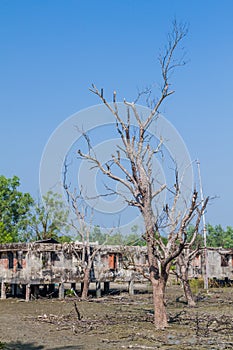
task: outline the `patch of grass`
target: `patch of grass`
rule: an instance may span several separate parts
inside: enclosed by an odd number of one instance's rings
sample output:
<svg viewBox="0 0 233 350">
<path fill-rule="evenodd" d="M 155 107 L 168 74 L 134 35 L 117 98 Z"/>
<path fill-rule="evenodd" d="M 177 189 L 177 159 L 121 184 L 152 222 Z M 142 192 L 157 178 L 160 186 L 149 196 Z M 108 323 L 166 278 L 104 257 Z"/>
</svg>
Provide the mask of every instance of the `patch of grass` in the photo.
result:
<svg viewBox="0 0 233 350">
<path fill-rule="evenodd" d="M 194 294 L 198 294 L 199 290 L 204 288 L 204 282 L 203 278 L 199 278 L 195 279 L 192 279 L 189 281 L 191 289 Z"/>
</svg>

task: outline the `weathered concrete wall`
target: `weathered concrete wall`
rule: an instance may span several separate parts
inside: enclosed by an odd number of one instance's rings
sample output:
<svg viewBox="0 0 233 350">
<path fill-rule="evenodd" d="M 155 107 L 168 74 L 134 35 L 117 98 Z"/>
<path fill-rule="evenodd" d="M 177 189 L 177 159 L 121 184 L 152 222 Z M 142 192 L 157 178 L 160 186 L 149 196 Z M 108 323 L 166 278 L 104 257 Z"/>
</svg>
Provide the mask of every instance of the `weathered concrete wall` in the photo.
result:
<svg viewBox="0 0 233 350">
<path fill-rule="evenodd" d="M 60 285 L 62 294 L 62 283 L 69 283 L 74 284 L 83 281 L 85 265 L 85 259 L 82 259 L 83 251 L 83 245 L 78 242 L 61 244 L 57 243 L 36 242 L 27 244 L 4 244 L 0 245 L 0 282 L 2 286 L 2 293 L 5 293 L 5 284 L 10 284 L 14 286 L 21 285 L 26 286 L 26 291 L 29 286 L 34 286 L 34 291 L 40 285 L 44 285 L 51 286 L 55 284 Z M 126 282 L 137 281 L 145 281 L 144 275 L 148 273 L 146 247 L 99 246 L 93 243 L 91 250 L 97 250 L 90 274 L 91 282 L 101 282 L 122 281 Z M 225 279 L 226 278 L 233 280 L 233 249 L 212 248 L 208 248 L 207 252 L 208 274 L 209 278 Z M 202 249 L 200 253 L 192 260 L 190 268 L 190 277 L 199 277 L 204 275 L 205 255 Z"/>
<path fill-rule="evenodd" d="M 224 279 L 226 278 L 233 279 L 233 249 L 227 249 L 220 248 L 216 249 L 209 249 L 208 252 L 208 273 L 210 278 Z"/>
<path fill-rule="evenodd" d="M 233 249 L 215 248 L 207 248 L 207 269 L 208 277 L 212 279 L 214 278 L 222 280 L 226 278 L 233 280 Z M 203 248 L 198 255 L 192 260 L 189 273 L 190 277 L 200 277 L 204 275 L 205 269 L 205 253 Z"/>
<path fill-rule="evenodd" d="M 71 246 L 67 247 L 67 245 L 55 244 L 43 244 L 45 243 L 37 244 L 36 243 L 27 245 L 15 244 L 4 245 L 0 246 L 0 279 L 4 280 L 7 283 L 39 284 L 42 283 L 58 283 L 62 280 L 67 281 L 76 281 L 80 279 L 80 275 L 78 267 L 77 258 L 69 249 L 75 249 Z M 81 251 L 78 245 L 76 248 L 77 252 Z"/>
<path fill-rule="evenodd" d="M 64 282 L 71 283 L 82 282 L 85 262 L 82 262 L 83 246 L 79 243 L 60 244 L 48 243 L 31 243 L 29 244 L 10 244 L 0 245 L 0 281 L 7 283 L 38 285 L 39 284 L 47 284 Z M 125 252 L 119 246 L 108 246 L 100 247 L 94 244 L 91 249 L 99 250 L 94 259 L 90 276 L 92 281 L 112 281 L 116 280 L 129 281 L 133 279 L 142 279 L 142 275 L 135 272 L 135 268 L 134 264 L 146 264 L 146 251 L 145 247 L 127 247 L 127 255 L 133 258 L 133 265 L 131 260 L 128 261 L 124 256 Z"/>
</svg>

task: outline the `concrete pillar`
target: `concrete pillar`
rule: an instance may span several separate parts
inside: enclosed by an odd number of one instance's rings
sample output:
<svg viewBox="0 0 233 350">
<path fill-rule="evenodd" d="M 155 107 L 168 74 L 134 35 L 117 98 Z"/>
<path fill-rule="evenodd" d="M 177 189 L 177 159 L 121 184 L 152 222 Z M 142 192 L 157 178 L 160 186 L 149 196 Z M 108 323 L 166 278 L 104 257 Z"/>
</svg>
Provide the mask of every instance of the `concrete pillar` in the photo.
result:
<svg viewBox="0 0 233 350">
<path fill-rule="evenodd" d="M 12 297 L 17 297 L 17 284 L 11 284 L 11 291 Z"/>
<path fill-rule="evenodd" d="M 132 279 L 130 282 L 129 280 L 129 285 L 128 289 L 129 291 L 129 295 L 134 295 L 134 282 Z"/>
<path fill-rule="evenodd" d="M 65 291 L 64 287 L 64 283 L 60 283 L 59 286 L 59 299 L 64 299 Z"/>
<path fill-rule="evenodd" d="M 6 283 L 5 285 L 4 281 L 2 281 L 1 286 L 1 299 L 6 299 Z"/>
<path fill-rule="evenodd" d="M 26 293 L 25 298 L 27 302 L 30 300 L 30 296 L 31 290 L 30 284 L 27 284 L 26 287 Z"/>
<path fill-rule="evenodd" d="M 108 294 L 110 289 L 110 282 L 104 282 L 104 294 Z"/>
<path fill-rule="evenodd" d="M 98 280 L 96 283 L 96 297 L 99 298 L 101 297 L 101 284 Z"/>
</svg>

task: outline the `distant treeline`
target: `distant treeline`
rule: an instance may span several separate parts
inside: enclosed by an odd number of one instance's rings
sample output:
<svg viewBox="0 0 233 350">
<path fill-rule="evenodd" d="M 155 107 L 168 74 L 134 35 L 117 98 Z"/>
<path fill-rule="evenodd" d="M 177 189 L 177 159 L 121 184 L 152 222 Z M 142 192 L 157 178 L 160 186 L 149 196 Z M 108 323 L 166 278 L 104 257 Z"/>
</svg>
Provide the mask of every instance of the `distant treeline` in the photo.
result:
<svg viewBox="0 0 233 350">
<path fill-rule="evenodd" d="M 60 195 L 50 192 L 43 196 L 43 200 L 34 200 L 29 193 L 23 193 L 19 191 L 20 181 L 16 175 L 9 179 L 0 174 L 0 243 L 23 242 L 28 242 L 45 239 L 53 238 L 60 242 L 68 242 L 78 240 L 82 237 L 84 241 L 87 240 L 94 242 L 98 241 L 99 244 L 114 245 L 137 245 L 141 246 L 146 245 L 144 238 L 138 231 L 138 225 L 132 226 L 129 234 L 123 234 L 119 231 L 111 234 L 106 233 L 97 226 L 92 229 L 88 228 L 88 225 L 85 226 L 85 236 L 80 234 L 78 226 L 74 227 L 74 223 L 69 221 L 69 216 L 70 208 L 65 205 Z M 229 226 L 224 230 L 221 225 L 212 226 L 209 223 L 206 228 L 207 238 L 207 246 L 214 247 L 233 248 L 233 228 Z M 203 246 L 203 233 L 199 232 L 194 246 Z M 191 237 L 192 229 L 192 225 L 188 230 Z M 166 236 L 161 238 L 166 242 Z"/>
<path fill-rule="evenodd" d="M 109 235 L 102 233 L 99 227 L 97 225 L 91 233 L 90 237 L 91 241 L 98 241 L 100 245 L 105 242 L 110 245 L 137 245 L 141 246 L 146 245 L 145 239 L 144 241 L 143 236 L 138 233 L 136 224 L 132 229 L 131 233 L 124 235 L 119 232 Z M 214 247 L 233 248 L 233 227 L 229 226 L 224 230 L 221 225 L 212 226 L 211 224 L 208 224 L 206 228 L 206 239 L 208 247 Z M 204 241 L 203 232 L 198 234 L 195 245 L 204 246 Z M 192 225 L 188 230 L 192 231 Z M 166 237 L 163 237 L 163 240 L 166 241 Z"/>
</svg>

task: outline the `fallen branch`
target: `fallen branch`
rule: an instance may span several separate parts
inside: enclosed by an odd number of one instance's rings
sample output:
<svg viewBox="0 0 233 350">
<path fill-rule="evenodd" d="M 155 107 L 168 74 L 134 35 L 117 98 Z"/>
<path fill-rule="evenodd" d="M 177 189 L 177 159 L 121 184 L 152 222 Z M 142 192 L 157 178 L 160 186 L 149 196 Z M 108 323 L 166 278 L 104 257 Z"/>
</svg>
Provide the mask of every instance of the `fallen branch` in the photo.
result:
<svg viewBox="0 0 233 350">
<path fill-rule="evenodd" d="M 82 318 L 82 317 L 78 309 L 76 302 L 74 302 L 74 307 L 77 314 L 77 315 L 79 322 Z"/>
</svg>

